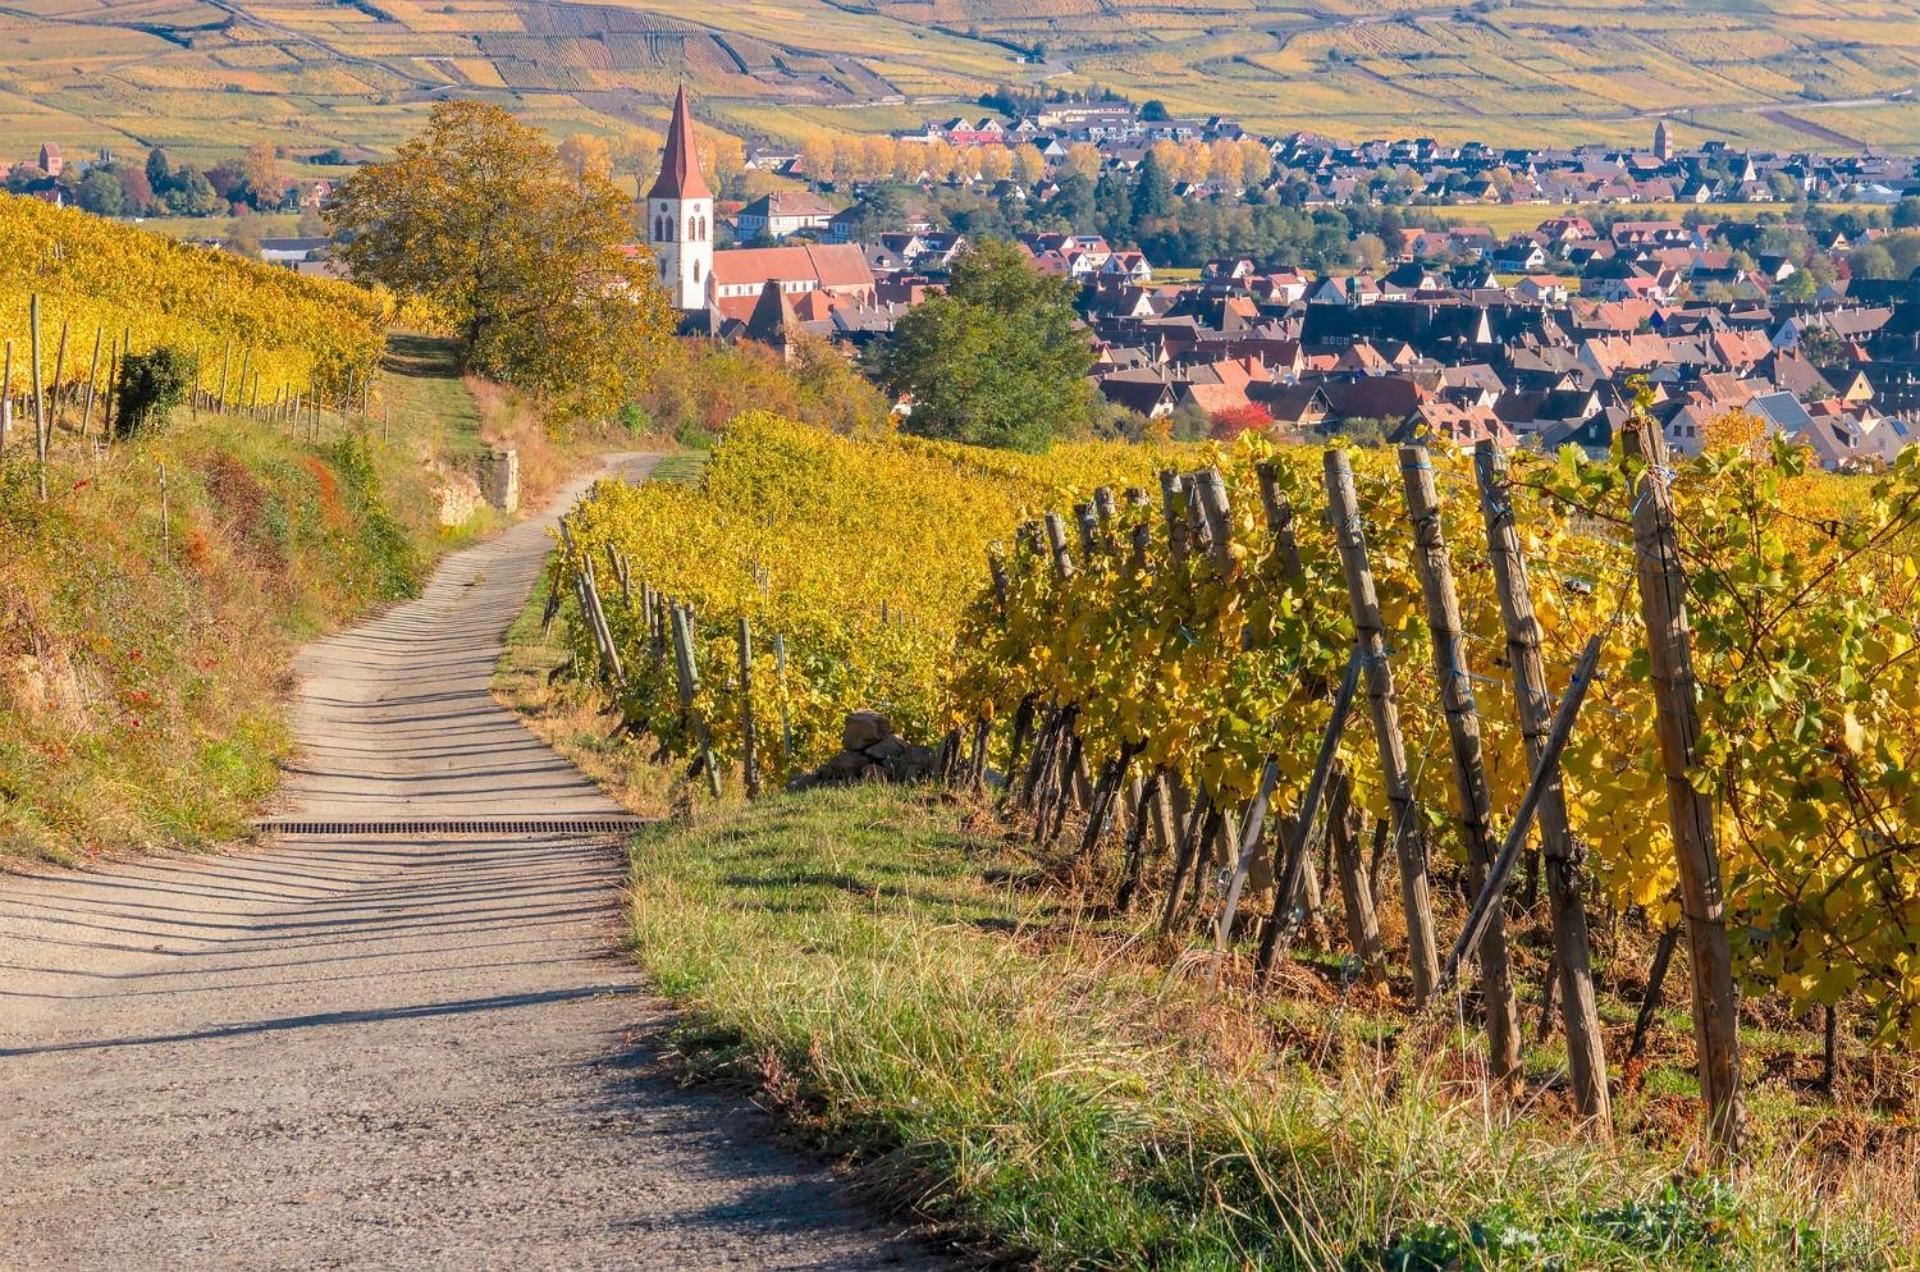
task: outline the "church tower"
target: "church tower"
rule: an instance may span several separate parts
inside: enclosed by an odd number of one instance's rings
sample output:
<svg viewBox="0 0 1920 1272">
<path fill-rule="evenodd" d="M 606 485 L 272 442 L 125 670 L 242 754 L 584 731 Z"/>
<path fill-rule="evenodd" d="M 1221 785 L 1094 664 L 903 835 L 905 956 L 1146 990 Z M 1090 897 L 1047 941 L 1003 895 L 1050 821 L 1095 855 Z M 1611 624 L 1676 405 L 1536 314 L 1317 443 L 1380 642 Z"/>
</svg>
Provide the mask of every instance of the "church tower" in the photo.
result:
<svg viewBox="0 0 1920 1272">
<path fill-rule="evenodd" d="M 1663 118 L 1657 122 L 1654 134 L 1653 149 L 1654 156 L 1663 163 L 1672 163 L 1674 151 L 1671 130 L 1667 120 Z"/>
<path fill-rule="evenodd" d="M 713 254 L 714 197 L 701 174 L 685 89 L 680 87 L 666 137 L 659 176 L 646 197 L 645 208 L 649 243 L 659 267 L 661 282 L 674 306 L 682 311 L 706 309 Z"/>
</svg>

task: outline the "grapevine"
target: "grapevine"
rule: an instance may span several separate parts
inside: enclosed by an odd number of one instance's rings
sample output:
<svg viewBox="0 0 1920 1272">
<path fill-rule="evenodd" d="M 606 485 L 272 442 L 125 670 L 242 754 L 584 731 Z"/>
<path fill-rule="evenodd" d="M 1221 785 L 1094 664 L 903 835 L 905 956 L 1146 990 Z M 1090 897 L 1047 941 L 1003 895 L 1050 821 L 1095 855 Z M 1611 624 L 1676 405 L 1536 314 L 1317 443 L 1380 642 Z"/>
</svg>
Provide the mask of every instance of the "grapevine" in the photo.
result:
<svg viewBox="0 0 1920 1272">
<path fill-rule="evenodd" d="M 86 376 L 93 335 L 130 338 L 136 351 L 169 345 L 198 360 L 202 388 L 218 391 L 222 359 L 231 356 L 231 397 L 238 402 L 238 374 L 243 361 L 258 378 L 263 401 L 278 392 L 339 391 L 376 368 L 393 308 L 388 298 L 344 282 L 308 278 L 224 252 L 203 249 L 24 196 L 0 196 L 0 331 L 15 343 L 16 375 L 27 337 L 29 296 L 42 295 L 43 323 L 70 325 L 74 349 L 64 370 L 69 382 Z M 51 386 L 57 373 L 48 330 L 42 371 Z"/>
<path fill-rule="evenodd" d="M 762 740 L 793 724 L 795 753 L 775 766 L 781 779 L 833 752 L 845 711 L 878 706 L 910 735 L 930 738 L 984 720 L 1003 762 L 1020 707 L 1074 708 L 1073 727 L 1094 766 L 1124 755 L 1231 808 L 1249 799 L 1269 756 L 1278 764 L 1277 808 L 1300 799 L 1355 638 L 1337 549 L 1326 517 L 1321 451 L 1248 436 L 1229 446 L 1144 448 L 1084 443 L 1032 458 L 888 437 L 849 441 L 760 415 L 732 428 L 700 488 L 602 486 L 575 518 L 578 555 L 620 551 L 648 586 L 694 608 L 705 677 L 698 706 L 722 763 L 738 759 L 740 705 L 729 693 L 734 623 L 747 616 L 757 631 L 755 711 Z M 1920 670 L 1913 616 L 1920 576 L 1920 461 L 1910 452 L 1878 478 L 1829 479 L 1784 445 L 1758 459 L 1724 450 L 1678 464 L 1669 482 L 1681 536 L 1702 734 L 1693 784 L 1712 798 L 1735 964 L 1748 991 L 1828 1004 L 1853 993 L 1874 1012 L 1881 1042 L 1920 1047 L 1920 789 L 1911 760 L 1920 744 Z M 1594 903 L 1669 925 L 1681 917 L 1635 578 L 1633 462 L 1514 453 L 1509 488 L 1554 693 L 1564 689 L 1578 651 L 1597 636 L 1602 666 L 1561 762 L 1569 813 Z M 1423 836 L 1437 856 L 1461 860 L 1457 800 L 1397 455 L 1356 449 L 1351 456 L 1419 816 L 1393 833 Z M 1514 810 L 1529 779 L 1471 454 L 1437 447 L 1430 456 L 1466 634 L 1467 667 L 1496 820 Z M 691 754 L 667 658 L 659 657 L 632 605 L 614 601 L 616 637 L 636 651 L 622 701 L 630 721 L 676 755 Z M 1160 495 L 1158 472 L 1219 468 L 1229 508 L 1224 547 L 1206 551 L 1202 521 Z M 1356 712 L 1339 747 L 1355 798 L 1378 819 L 1390 813 L 1365 712 Z M 1260 466 L 1293 515 L 1286 547 L 1263 515 Z M 1119 493 L 1083 539 L 1072 511 L 1101 485 Z M 1050 508 L 1064 513 L 1066 570 L 1035 518 Z M 766 644 L 781 633 L 790 656 L 782 679 Z"/>
</svg>

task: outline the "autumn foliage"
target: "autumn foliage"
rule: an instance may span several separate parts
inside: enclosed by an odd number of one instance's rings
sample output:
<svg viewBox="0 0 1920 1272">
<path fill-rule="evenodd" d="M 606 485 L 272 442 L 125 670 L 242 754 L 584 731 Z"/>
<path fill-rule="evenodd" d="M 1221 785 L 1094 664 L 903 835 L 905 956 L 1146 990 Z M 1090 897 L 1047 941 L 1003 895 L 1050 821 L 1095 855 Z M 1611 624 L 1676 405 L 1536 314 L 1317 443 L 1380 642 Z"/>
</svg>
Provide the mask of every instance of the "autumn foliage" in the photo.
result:
<svg viewBox="0 0 1920 1272">
<path fill-rule="evenodd" d="M 1223 409 L 1212 413 L 1209 420 L 1210 435 L 1217 440 L 1230 441 L 1249 431 L 1263 432 L 1272 427 L 1273 417 L 1263 405 L 1251 402 L 1245 405 Z"/>
<path fill-rule="evenodd" d="M 362 167 L 341 186 L 327 212 L 344 260 L 358 278 L 377 281 L 436 310 L 457 339 L 467 370 L 540 394 L 563 410 L 586 416 L 609 416 L 642 388 L 675 322 L 647 251 L 631 246 L 636 235 L 630 203 L 593 156 L 566 154 L 500 108 L 469 100 L 436 105 L 425 131 L 402 146 L 391 162 Z"/>
</svg>

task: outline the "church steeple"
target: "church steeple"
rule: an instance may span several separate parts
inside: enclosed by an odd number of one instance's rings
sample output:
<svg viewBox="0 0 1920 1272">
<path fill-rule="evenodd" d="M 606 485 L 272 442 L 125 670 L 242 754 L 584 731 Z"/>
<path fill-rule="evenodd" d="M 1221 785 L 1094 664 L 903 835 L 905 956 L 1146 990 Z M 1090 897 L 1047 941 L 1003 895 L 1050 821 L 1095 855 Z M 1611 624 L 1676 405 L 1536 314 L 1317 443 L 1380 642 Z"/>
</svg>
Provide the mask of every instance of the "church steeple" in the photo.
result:
<svg viewBox="0 0 1920 1272">
<path fill-rule="evenodd" d="M 645 208 L 649 245 L 658 264 L 661 283 L 676 307 L 686 312 L 708 308 L 713 260 L 714 198 L 700 170 L 685 89 L 680 87 L 666 137 L 659 176 L 646 197 Z"/>
<path fill-rule="evenodd" d="M 700 169 L 685 89 L 683 84 L 678 90 L 670 123 L 667 131 L 659 175 L 647 197 L 651 199 L 685 200 L 690 199 L 709 199 L 713 197 Z"/>
</svg>

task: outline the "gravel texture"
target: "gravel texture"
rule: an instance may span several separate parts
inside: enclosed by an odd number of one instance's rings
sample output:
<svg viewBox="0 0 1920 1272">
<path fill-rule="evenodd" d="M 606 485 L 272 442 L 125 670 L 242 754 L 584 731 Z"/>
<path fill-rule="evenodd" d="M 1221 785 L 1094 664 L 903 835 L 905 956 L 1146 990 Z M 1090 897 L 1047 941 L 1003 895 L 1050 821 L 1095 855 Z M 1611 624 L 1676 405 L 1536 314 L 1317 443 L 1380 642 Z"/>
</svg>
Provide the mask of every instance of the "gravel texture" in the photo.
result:
<svg viewBox="0 0 1920 1272">
<path fill-rule="evenodd" d="M 680 1089 L 663 1072 L 655 1041 L 666 1014 L 617 945 L 623 864 L 615 844 L 554 837 L 459 838 L 377 834 L 283 839 L 226 855 L 157 857 L 97 870 L 0 879 L 0 1266 L 8 1268 L 395 1267 L 857 1268 L 934 1265 L 942 1260 L 852 1202 L 842 1181 L 774 1141 L 768 1115 L 734 1098 Z M 538 576 L 550 520 L 542 516 L 446 561 L 423 598 L 302 651 L 295 722 L 302 745 L 276 816 L 370 819 L 618 812 L 591 783 L 540 743 L 487 694 L 505 628 Z"/>
</svg>

